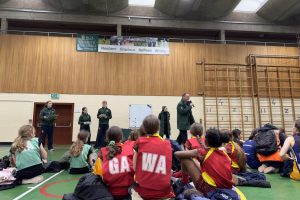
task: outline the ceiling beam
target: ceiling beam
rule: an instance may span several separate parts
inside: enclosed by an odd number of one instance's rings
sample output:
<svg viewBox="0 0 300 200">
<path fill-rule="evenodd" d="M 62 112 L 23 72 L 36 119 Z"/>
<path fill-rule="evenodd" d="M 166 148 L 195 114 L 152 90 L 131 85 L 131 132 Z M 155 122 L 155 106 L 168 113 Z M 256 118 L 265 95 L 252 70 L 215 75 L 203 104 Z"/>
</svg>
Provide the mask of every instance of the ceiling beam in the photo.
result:
<svg viewBox="0 0 300 200">
<path fill-rule="evenodd" d="M 175 28 L 193 29 L 210 30 L 218 30 L 241 31 L 254 32 L 277 33 L 291 33 L 295 34 L 300 33 L 300 26 L 277 25 L 270 23 L 242 22 L 234 21 L 204 21 L 186 20 L 182 20 L 159 18 L 127 16 L 109 16 L 87 15 L 74 14 L 56 13 L 47 13 L 12 11 L 0 10 L 0 18 L 14 19 L 33 20 L 47 21 L 64 22 L 77 23 L 108 24 L 132 26 L 154 27 Z"/>
<path fill-rule="evenodd" d="M 193 19 L 217 19 L 225 16 L 232 12 L 232 11 L 241 0 L 220 0 L 216 1 L 208 0 L 156 0 L 155 4 L 155 8 L 171 16 L 186 18 Z"/>
<path fill-rule="evenodd" d="M 288 20 L 290 20 L 290 18 L 297 15 L 298 14 L 300 14 L 300 1 L 298 0 L 285 0 L 283 4 L 283 1 L 281 0 L 270 0 L 256 13 L 260 16 L 270 21 L 276 22 L 280 22 Z"/>
</svg>

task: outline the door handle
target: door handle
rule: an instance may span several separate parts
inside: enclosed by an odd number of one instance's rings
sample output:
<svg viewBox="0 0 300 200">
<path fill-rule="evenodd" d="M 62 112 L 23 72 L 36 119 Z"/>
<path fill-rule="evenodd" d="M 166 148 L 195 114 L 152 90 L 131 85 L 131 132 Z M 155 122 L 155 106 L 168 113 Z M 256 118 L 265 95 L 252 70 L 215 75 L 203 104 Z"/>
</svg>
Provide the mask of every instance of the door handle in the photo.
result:
<svg viewBox="0 0 300 200">
<path fill-rule="evenodd" d="M 62 128 L 70 128 L 71 127 L 71 123 L 68 125 L 56 125 L 56 124 L 55 122 L 55 127 Z"/>
</svg>

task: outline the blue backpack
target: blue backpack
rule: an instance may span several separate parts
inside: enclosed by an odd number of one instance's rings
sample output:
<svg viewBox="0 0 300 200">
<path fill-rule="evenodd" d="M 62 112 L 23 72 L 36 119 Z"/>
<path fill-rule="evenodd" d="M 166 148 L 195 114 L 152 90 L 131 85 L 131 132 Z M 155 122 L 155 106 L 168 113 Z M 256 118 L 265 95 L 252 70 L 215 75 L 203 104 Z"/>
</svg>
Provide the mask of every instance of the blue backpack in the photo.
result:
<svg viewBox="0 0 300 200">
<path fill-rule="evenodd" d="M 240 198 L 236 191 L 235 191 L 231 189 L 216 189 L 216 190 L 212 192 L 207 195 L 211 200 L 240 200 Z"/>
</svg>

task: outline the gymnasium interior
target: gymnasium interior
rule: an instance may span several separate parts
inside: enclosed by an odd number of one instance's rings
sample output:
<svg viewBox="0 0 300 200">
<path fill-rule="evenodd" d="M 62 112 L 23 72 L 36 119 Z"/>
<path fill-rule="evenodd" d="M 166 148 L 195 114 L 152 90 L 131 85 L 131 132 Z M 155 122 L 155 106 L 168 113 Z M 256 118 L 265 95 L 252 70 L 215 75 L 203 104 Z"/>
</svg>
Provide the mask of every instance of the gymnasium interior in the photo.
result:
<svg viewBox="0 0 300 200">
<path fill-rule="evenodd" d="M 183 93 L 188 93 L 193 104 L 192 112 L 195 122 L 202 124 L 205 130 L 212 127 L 231 130 L 238 128 L 241 132 L 241 139 L 247 141 L 253 129 L 261 127 L 269 123 L 283 130 L 287 137 L 292 137 L 293 128 L 296 120 L 300 118 L 300 0 L 124 0 L 0 0 L 0 151 L 0 157 L 9 156 L 11 146 L 17 136 L 20 127 L 29 123 L 35 128 L 37 137 L 42 136 L 40 113 L 47 101 L 51 101 L 58 115 L 54 125 L 54 151 L 47 151 L 47 161 L 58 161 L 76 140 L 80 127 L 78 120 L 82 113 L 82 108 L 86 106 L 91 117 L 90 132 L 91 144 L 95 144 L 98 130 L 98 110 L 104 100 L 113 114 L 108 124 L 119 126 L 123 132 L 123 139 L 126 140 L 131 130 L 140 127 L 146 115 L 151 114 L 158 116 L 163 106 L 167 106 L 170 114 L 170 138 L 175 141 L 179 133 L 177 126 L 177 105 Z M 58 173 L 43 173 L 43 181 L 39 183 L 18 185 L 11 189 L 0 190 L 0 200 L 62 199 L 64 194 L 72 193 L 82 175 L 70 175 L 66 169 Z M 298 200 L 300 195 L 300 182 L 275 173 L 264 175 L 271 184 L 271 188 L 236 186 L 242 195 L 241 199 L 256 200 L 278 199 L 283 200 Z M 257 169 L 246 169 L 256 173 Z"/>
</svg>

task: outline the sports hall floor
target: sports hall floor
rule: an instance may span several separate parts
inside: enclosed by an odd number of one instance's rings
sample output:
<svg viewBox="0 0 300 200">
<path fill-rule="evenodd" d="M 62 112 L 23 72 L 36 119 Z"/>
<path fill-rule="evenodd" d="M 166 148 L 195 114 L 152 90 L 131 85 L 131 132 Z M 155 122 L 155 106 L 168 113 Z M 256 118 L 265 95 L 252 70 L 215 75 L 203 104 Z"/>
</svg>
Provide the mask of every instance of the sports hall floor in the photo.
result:
<svg viewBox="0 0 300 200">
<path fill-rule="evenodd" d="M 78 180 L 81 175 L 69 175 L 67 171 L 63 171 L 55 174 L 50 173 L 44 174 L 43 173 L 44 179 L 43 183 L 28 185 L 17 186 L 16 188 L 8 190 L 0 191 L 0 200 L 22 199 L 23 200 L 35 200 L 62 199 L 63 194 L 73 192 Z M 300 183 L 289 179 L 280 177 L 277 173 L 276 175 L 272 175 L 267 175 L 267 180 L 271 182 L 272 188 L 268 189 L 263 188 L 245 187 L 238 187 L 244 193 L 248 200 L 300 200 Z M 56 152 L 48 152 L 48 160 L 58 160 L 60 157 L 68 148 L 67 146 L 56 147 Z M 0 146 L 0 158 L 7 154 L 9 147 L 7 146 Z"/>
</svg>

